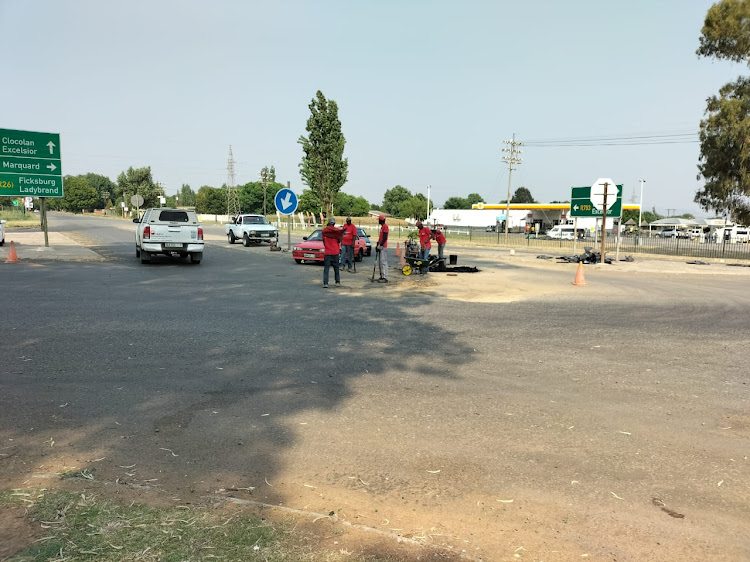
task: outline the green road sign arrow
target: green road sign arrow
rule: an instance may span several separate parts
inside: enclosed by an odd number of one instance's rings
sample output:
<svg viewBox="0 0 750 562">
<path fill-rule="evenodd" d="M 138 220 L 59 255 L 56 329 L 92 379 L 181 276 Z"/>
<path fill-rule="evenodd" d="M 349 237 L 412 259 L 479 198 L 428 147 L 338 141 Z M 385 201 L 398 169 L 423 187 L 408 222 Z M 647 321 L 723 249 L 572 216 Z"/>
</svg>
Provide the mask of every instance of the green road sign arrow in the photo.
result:
<svg viewBox="0 0 750 562">
<path fill-rule="evenodd" d="M 23 173 L 42 175 L 60 175 L 61 161 L 57 159 L 25 158 L 4 156 L 0 156 L 0 172 Z"/>
<path fill-rule="evenodd" d="M 602 209 L 598 209 L 592 202 L 591 197 L 591 187 L 573 187 L 571 193 L 571 217 L 602 217 Z M 607 217 L 620 217 L 622 209 L 622 185 L 618 184 L 617 187 L 618 193 L 617 198 L 608 205 L 607 210 Z"/>
</svg>

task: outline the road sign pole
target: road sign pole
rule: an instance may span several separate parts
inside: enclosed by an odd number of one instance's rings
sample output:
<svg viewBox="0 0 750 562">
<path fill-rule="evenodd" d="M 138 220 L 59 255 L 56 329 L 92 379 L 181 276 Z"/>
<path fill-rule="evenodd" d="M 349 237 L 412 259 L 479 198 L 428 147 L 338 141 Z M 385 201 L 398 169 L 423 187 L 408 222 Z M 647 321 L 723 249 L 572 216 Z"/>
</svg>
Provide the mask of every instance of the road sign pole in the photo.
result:
<svg viewBox="0 0 750 562">
<path fill-rule="evenodd" d="M 574 217 L 574 232 L 573 249 L 572 251 L 574 256 L 575 254 L 576 256 L 578 233 L 577 223 L 578 217 Z"/>
<path fill-rule="evenodd" d="M 49 247 L 47 218 L 46 201 L 46 197 L 40 197 L 40 207 L 41 223 L 42 229 L 44 233 L 45 247 Z"/>
<path fill-rule="evenodd" d="M 288 246 L 287 250 L 291 252 L 291 224 L 293 220 L 293 212 L 292 214 L 288 216 Z M 290 181 L 288 181 L 287 184 L 287 189 L 291 189 L 290 186 Z"/>
<path fill-rule="evenodd" d="M 600 257 L 601 263 L 604 263 L 605 255 L 606 228 L 607 206 L 607 193 L 609 184 L 606 182 L 603 183 L 604 188 L 602 212 L 602 223 L 601 242 Z"/>
</svg>

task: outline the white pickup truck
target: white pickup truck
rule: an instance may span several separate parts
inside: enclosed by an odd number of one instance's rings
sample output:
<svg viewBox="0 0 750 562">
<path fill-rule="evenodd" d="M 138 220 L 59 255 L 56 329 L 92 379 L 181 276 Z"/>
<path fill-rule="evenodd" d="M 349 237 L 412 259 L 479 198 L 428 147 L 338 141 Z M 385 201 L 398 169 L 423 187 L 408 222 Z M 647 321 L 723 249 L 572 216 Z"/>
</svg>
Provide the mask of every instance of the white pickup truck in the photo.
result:
<svg viewBox="0 0 750 562">
<path fill-rule="evenodd" d="M 136 218 L 132 221 L 138 224 L 135 235 L 136 257 L 140 257 L 141 263 L 149 263 L 153 254 L 160 254 L 171 256 L 185 257 L 190 256 L 192 263 L 199 264 L 203 256 L 204 242 L 203 230 L 194 211 L 190 210 L 167 208 L 150 208 L 145 211 L 141 219 Z"/>
<path fill-rule="evenodd" d="M 268 222 L 265 216 L 257 214 L 239 214 L 226 224 L 226 233 L 229 244 L 233 244 L 238 240 L 242 240 L 243 245 L 247 247 L 253 244 L 258 244 L 262 242 L 269 242 L 271 246 L 275 245 L 278 239 L 278 232 L 276 228 Z"/>
</svg>

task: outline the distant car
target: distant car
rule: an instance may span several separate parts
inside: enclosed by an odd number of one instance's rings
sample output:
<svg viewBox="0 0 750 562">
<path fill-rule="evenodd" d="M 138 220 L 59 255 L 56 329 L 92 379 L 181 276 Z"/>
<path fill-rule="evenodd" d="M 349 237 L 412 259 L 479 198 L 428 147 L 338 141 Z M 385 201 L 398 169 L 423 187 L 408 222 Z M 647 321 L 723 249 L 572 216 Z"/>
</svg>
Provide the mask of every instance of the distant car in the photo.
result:
<svg viewBox="0 0 750 562">
<path fill-rule="evenodd" d="M 5 239 L 5 228 L 4 226 L 6 221 L 4 220 L 0 220 L 0 246 L 4 245 Z"/>
<path fill-rule="evenodd" d="M 292 252 L 293 257 L 297 263 L 320 262 L 324 262 L 324 243 L 322 237 L 322 229 L 318 229 L 308 236 L 303 238 L 303 241 L 294 245 Z M 365 241 L 362 237 L 355 240 L 354 252 L 356 261 L 362 261 L 366 248 Z"/>
<path fill-rule="evenodd" d="M 357 230 L 358 236 L 362 239 L 364 239 L 366 247 L 365 252 L 365 256 L 371 256 L 372 248 L 371 241 L 368 235 L 362 228 L 358 227 Z"/>
<path fill-rule="evenodd" d="M 670 229 L 668 230 L 663 230 L 659 232 L 658 236 L 664 238 L 675 238 L 679 237 L 678 230 L 674 229 Z"/>
<path fill-rule="evenodd" d="M 487 226 L 485 230 L 487 232 L 495 232 L 496 230 L 496 225 L 489 225 L 491 226 Z"/>
</svg>

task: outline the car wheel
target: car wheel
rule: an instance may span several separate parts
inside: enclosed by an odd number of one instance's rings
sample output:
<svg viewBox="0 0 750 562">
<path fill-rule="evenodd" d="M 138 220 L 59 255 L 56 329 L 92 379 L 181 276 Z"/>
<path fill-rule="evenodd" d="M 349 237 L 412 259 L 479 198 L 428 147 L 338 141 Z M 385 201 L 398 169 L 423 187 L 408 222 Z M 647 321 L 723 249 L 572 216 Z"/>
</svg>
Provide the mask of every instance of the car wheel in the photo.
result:
<svg viewBox="0 0 750 562">
<path fill-rule="evenodd" d="M 150 263 L 151 259 L 151 254 L 150 252 L 141 250 L 140 255 L 140 260 L 142 264 L 145 264 Z"/>
<path fill-rule="evenodd" d="M 135 254 L 137 258 L 140 257 L 141 252 L 138 246 L 136 246 L 135 253 Z"/>
<path fill-rule="evenodd" d="M 360 249 L 357 256 L 357 260 L 355 260 L 361 262 L 363 261 L 364 253 L 362 249 Z"/>
<path fill-rule="evenodd" d="M 232 231 L 231 230 L 228 234 L 228 243 L 230 244 L 234 244 L 236 240 L 236 238 Z"/>
<path fill-rule="evenodd" d="M 303 260 L 301 259 L 295 259 L 296 263 L 298 264 L 302 264 L 303 262 Z"/>
<path fill-rule="evenodd" d="M 243 246 L 248 247 L 251 245 L 250 239 L 249 238 L 247 234 L 246 233 L 243 237 Z"/>
<path fill-rule="evenodd" d="M 191 263 L 196 264 L 196 265 L 201 263 L 202 257 L 202 253 L 195 252 L 197 253 L 195 253 L 190 254 Z"/>
</svg>

